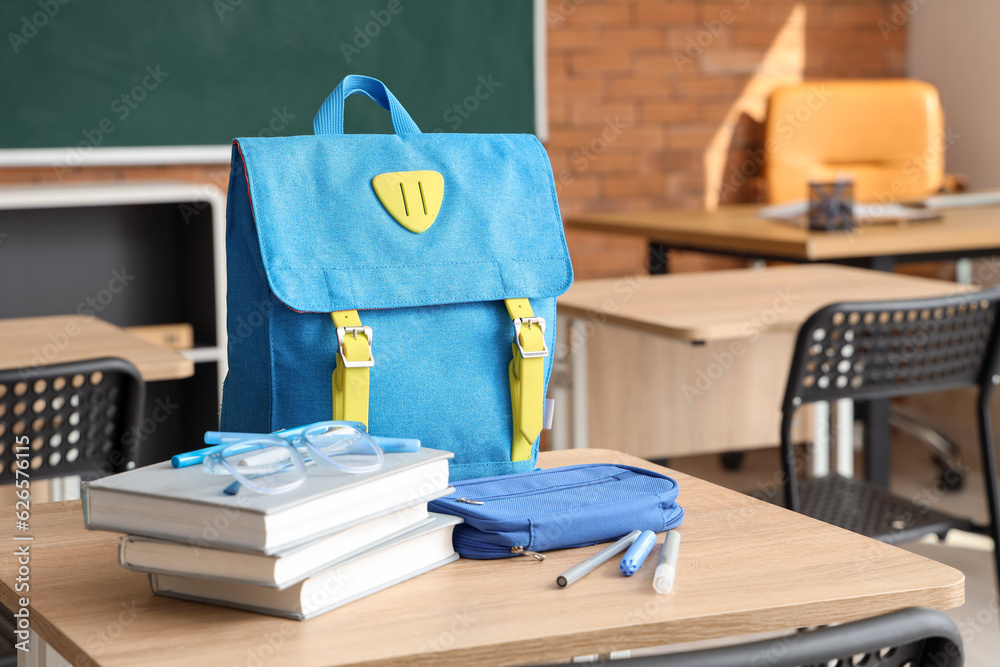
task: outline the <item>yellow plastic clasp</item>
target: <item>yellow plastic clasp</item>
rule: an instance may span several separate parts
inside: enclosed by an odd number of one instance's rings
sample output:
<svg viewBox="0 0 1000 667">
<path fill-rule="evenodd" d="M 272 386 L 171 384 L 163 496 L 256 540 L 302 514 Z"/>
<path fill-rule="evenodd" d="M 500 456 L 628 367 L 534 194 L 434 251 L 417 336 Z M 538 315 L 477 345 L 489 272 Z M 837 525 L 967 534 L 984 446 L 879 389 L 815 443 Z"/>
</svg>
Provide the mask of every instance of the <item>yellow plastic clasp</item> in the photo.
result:
<svg viewBox="0 0 1000 667">
<path fill-rule="evenodd" d="M 371 327 L 362 326 L 357 310 L 332 312 L 331 316 L 336 326 L 337 340 L 337 352 L 336 367 L 332 377 L 333 420 L 354 421 L 368 424 L 370 370 L 374 365 L 374 358 L 372 348 L 373 333 Z"/>
<path fill-rule="evenodd" d="M 550 354 L 545 342 L 545 320 L 535 316 L 527 299 L 506 299 L 505 304 L 514 324 L 514 336 L 512 344 L 512 359 L 509 366 L 513 423 L 511 461 L 530 460 L 533 446 L 543 428 L 544 384 L 544 358 Z"/>
</svg>

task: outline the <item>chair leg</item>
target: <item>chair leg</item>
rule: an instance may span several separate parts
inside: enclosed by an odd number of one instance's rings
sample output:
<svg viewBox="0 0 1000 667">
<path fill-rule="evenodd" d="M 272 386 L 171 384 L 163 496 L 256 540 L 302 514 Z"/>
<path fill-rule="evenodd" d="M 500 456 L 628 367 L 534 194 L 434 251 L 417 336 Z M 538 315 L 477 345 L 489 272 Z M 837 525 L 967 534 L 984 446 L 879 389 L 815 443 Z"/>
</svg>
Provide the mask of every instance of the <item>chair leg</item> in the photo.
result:
<svg viewBox="0 0 1000 667">
<path fill-rule="evenodd" d="M 990 517 L 989 533 L 994 542 L 993 551 L 998 590 L 1000 593 L 1000 507 L 998 503 L 996 458 L 994 448 L 991 418 L 989 410 L 989 394 L 983 391 L 979 397 L 978 408 L 978 416 L 983 470 Z"/>
<path fill-rule="evenodd" d="M 785 497 L 785 506 L 794 511 L 799 511 L 799 504 L 797 476 L 795 452 L 792 440 L 792 421 L 794 414 L 793 410 L 783 411 L 781 427 L 781 448 Z"/>
</svg>

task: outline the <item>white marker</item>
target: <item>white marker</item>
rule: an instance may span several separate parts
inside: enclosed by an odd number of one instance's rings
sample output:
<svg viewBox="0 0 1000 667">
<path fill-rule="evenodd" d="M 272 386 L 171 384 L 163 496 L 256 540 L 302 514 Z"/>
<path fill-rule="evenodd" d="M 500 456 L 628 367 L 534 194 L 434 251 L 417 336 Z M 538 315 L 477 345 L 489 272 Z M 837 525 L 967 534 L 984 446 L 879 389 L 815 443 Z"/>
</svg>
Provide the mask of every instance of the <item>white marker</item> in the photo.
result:
<svg viewBox="0 0 1000 667">
<path fill-rule="evenodd" d="M 659 562 L 654 574 L 653 586 L 655 591 L 660 594 L 667 594 L 671 589 L 675 580 L 681 534 L 675 530 L 670 530 L 666 537 L 661 552 Z"/>
</svg>

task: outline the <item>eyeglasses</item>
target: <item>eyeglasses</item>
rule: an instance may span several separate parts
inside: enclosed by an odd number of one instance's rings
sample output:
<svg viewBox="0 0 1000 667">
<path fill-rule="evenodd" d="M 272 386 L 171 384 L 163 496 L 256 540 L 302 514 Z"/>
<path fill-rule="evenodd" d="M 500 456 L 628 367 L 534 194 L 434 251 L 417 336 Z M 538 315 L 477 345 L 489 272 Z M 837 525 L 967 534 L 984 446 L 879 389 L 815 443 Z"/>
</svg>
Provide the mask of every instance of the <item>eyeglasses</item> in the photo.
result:
<svg viewBox="0 0 1000 667">
<path fill-rule="evenodd" d="M 373 472 L 381 468 L 383 461 L 383 450 L 371 435 L 352 423 L 331 421 L 313 424 L 268 435 L 213 433 L 206 434 L 206 441 L 217 438 L 225 441 L 216 447 L 194 453 L 203 455 L 204 471 L 210 474 L 231 474 L 236 480 L 223 491 L 234 496 L 242 485 L 260 493 L 279 494 L 293 490 L 305 482 L 307 464 L 315 464 L 329 466 L 354 474 Z"/>
</svg>

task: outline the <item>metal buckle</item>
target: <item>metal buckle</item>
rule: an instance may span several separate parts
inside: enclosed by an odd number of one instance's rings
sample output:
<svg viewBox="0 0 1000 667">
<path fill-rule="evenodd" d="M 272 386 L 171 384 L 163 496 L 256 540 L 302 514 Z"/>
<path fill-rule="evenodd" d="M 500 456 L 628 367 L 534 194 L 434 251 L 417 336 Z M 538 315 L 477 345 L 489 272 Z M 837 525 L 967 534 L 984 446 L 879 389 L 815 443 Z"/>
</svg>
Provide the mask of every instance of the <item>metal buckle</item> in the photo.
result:
<svg viewBox="0 0 1000 667">
<path fill-rule="evenodd" d="M 515 336 L 514 334 L 514 340 L 523 358 L 531 358 L 546 357 L 550 354 L 544 339 L 545 329 L 545 318 L 535 317 L 530 318 L 517 318 L 513 320 Z M 539 351 L 526 351 L 521 344 L 520 339 L 520 331 L 523 323 L 527 323 L 529 327 L 533 324 L 537 324 L 541 329 L 543 336 L 543 349 Z"/>
<path fill-rule="evenodd" d="M 374 367 L 374 358 L 372 350 L 373 332 L 371 328 L 367 326 L 351 326 L 349 327 L 337 327 L 338 351 L 341 362 L 345 368 L 366 367 Z M 347 360 L 344 350 L 344 338 L 347 333 L 351 333 L 356 340 L 358 332 L 366 334 L 369 346 L 369 360 L 351 361 Z"/>
</svg>

